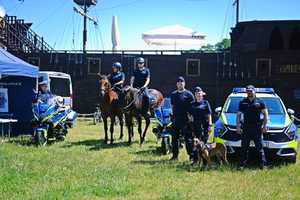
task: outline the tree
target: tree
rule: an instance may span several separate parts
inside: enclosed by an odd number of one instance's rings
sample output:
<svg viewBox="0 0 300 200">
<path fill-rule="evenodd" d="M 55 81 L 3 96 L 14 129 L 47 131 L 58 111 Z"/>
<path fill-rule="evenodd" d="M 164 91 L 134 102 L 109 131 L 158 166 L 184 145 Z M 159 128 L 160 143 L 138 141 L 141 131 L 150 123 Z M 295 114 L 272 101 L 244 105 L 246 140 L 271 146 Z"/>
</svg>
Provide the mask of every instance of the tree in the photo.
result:
<svg viewBox="0 0 300 200">
<path fill-rule="evenodd" d="M 220 42 L 216 43 L 215 45 L 209 44 L 206 45 L 201 47 L 200 50 L 206 52 L 210 53 L 218 51 L 226 50 L 226 49 L 230 48 L 231 44 L 231 40 L 227 38 L 225 38 Z"/>
<path fill-rule="evenodd" d="M 215 48 L 217 51 L 222 50 L 224 50 L 230 48 L 231 44 L 231 40 L 227 38 L 224 38 L 222 41 L 215 44 Z"/>
<path fill-rule="evenodd" d="M 210 44 L 206 44 L 208 45 L 202 46 L 200 50 L 206 52 L 215 52 L 215 46 Z"/>
</svg>

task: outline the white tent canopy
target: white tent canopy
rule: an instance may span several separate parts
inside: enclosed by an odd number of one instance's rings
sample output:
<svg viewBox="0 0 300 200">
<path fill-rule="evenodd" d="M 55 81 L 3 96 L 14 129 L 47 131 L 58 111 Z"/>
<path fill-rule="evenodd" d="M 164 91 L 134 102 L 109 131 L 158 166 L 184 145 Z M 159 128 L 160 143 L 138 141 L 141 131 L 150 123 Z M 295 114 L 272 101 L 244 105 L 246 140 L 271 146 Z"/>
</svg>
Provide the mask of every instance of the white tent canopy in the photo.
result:
<svg viewBox="0 0 300 200">
<path fill-rule="evenodd" d="M 176 45 L 196 45 L 200 47 L 204 45 L 206 45 L 206 35 L 203 34 L 192 29 L 179 25 L 171 25 L 149 31 L 142 34 L 142 39 L 149 45 L 160 45 L 164 46 L 167 45 L 171 45 L 176 47 Z"/>
</svg>

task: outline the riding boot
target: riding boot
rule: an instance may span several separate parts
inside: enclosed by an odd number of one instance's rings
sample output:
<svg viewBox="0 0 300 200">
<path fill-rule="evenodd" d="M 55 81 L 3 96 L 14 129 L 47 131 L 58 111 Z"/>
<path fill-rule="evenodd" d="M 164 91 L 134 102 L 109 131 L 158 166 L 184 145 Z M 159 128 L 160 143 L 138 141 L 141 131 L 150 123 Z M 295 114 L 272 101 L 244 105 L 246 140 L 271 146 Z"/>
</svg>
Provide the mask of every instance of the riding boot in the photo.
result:
<svg viewBox="0 0 300 200">
<path fill-rule="evenodd" d="M 148 98 L 145 94 L 143 97 L 143 102 L 144 102 L 143 106 L 143 110 L 148 112 L 149 110 L 149 96 Z"/>
</svg>

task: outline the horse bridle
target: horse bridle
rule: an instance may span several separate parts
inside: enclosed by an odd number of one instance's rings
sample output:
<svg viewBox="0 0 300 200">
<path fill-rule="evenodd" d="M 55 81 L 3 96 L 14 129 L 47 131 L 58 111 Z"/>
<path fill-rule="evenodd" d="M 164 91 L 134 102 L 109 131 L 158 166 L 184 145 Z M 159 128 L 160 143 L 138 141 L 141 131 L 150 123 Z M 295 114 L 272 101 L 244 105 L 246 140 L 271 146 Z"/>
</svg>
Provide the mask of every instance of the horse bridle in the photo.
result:
<svg viewBox="0 0 300 200">
<path fill-rule="evenodd" d="M 134 96 L 133 99 L 127 106 L 123 107 L 124 112 L 128 112 L 130 110 L 128 110 L 136 100 L 136 97 L 138 96 Z M 139 89 L 137 93 L 140 93 L 141 89 Z"/>
</svg>

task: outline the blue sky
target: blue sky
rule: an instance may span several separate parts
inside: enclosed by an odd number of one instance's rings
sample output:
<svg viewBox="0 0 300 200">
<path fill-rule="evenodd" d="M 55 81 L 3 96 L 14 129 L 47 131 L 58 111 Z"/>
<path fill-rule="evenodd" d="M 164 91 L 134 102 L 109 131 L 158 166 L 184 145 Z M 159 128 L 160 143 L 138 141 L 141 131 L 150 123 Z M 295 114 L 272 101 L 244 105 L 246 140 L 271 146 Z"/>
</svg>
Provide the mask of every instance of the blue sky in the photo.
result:
<svg viewBox="0 0 300 200">
<path fill-rule="evenodd" d="M 207 42 L 213 44 L 225 37 L 229 37 L 228 33 L 235 22 L 235 9 L 232 5 L 234 0 L 112 0 L 98 0 L 98 4 L 90 9 L 89 15 L 97 17 L 99 21 L 98 28 L 95 28 L 91 22 L 88 26 L 89 31 L 88 40 L 88 49 L 111 49 L 111 30 L 112 16 L 117 15 L 121 37 L 120 49 L 173 49 L 169 47 L 148 46 L 141 38 L 141 33 L 157 28 L 168 25 L 179 24 L 194 29 L 207 35 Z M 0 0 L 0 5 L 4 7 L 9 15 L 15 15 L 26 20 L 33 23 L 32 29 L 39 34 L 44 37 L 47 42 L 56 49 L 81 49 L 82 41 L 82 27 L 83 22 L 82 18 L 72 11 L 74 4 L 72 0 L 26 0 L 22 3 L 17 0 Z M 242 21 L 257 20 L 296 19 L 300 19 L 300 4 L 299 0 L 241 0 L 240 17 Z"/>
</svg>

